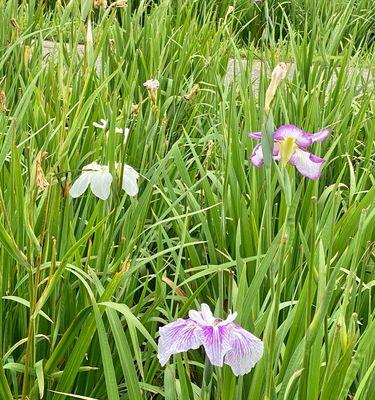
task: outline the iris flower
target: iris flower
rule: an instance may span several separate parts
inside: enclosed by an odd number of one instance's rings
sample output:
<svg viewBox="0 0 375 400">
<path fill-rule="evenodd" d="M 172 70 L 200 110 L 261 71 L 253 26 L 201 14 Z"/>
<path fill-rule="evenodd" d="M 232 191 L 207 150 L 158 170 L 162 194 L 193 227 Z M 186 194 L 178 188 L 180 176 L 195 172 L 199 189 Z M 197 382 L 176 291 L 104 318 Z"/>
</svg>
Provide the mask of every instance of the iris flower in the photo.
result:
<svg viewBox="0 0 375 400">
<path fill-rule="evenodd" d="M 202 303 L 201 311 L 189 310 L 189 318 L 185 319 L 180 318 L 175 321 L 164 326 L 159 329 L 160 336 L 158 344 L 158 358 L 162 366 L 166 364 L 171 355 L 187 351 L 191 349 L 198 349 L 202 344 L 206 352 L 208 358 L 213 365 L 221 367 L 225 364 L 229 365 L 236 376 L 243 375 L 249 372 L 263 355 L 263 342 L 237 324 L 233 322 L 237 318 L 237 313 L 230 313 L 225 320 L 214 317 L 208 305 Z"/>
<path fill-rule="evenodd" d="M 273 134 L 274 143 L 273 152 L 273 159 L 279 161 L 284 164 L 288 162 L 295 167 L 303 175 L 313 180 L 319 179 L 321 172 L 321 168 L 325 160 L 307 151 L 307 148 L 315 142 L 322 142 L 329 136 L 329 130 L 325 129 L 313 134 L 305 132 L 294 125 L 285 125 L 278 128 Z M 262 166 L 264 162 L 263 152 L 261 144 L 257 144 L 254 149 L 249 159 L 252 164 L 258 168 Z M 256 140 L 261 140 L 262 132 L 252 132 L 247 135 Z"/>
<path fill-rule="evenodd" d="M 146 89 L 152 92 L 156 92 L 158 90 L 159 86 L 159 81 L 155 79 L 150 79 L 145 82 L 144 82 L 143 86 L 147 88 Z"/>
<path fill-rule="evenodd" d="M 109 167 L 105 165 L 104 166 L 94 162 L 83 167 L 81 175 L 74 183 L 70 189 L 70 197 L 76 198 L 82 195 L 86 191 L 89 186 L 94 195 L 103 200 L 106 200 L 110 194 L 110 189 L 113 178 L 109 171 Z M 136 196 L 138 192 L 138 183 L 139 173 L 129 165 L 125 164 L 123 168 L 123 172 L 122 189 L 130 196 Z"/>
</svg>

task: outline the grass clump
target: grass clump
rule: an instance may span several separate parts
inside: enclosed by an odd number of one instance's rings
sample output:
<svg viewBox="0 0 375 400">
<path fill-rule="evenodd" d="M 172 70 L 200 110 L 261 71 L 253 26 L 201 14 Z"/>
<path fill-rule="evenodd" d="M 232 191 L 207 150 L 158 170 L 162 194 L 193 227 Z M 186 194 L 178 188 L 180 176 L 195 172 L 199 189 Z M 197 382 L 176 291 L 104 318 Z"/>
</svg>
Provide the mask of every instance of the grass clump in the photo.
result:
<svg viewBox="0 0 375 400">
<path fill-rule="evenodd" d="M 238 2 L 230 14 L 226 2 L 165 1 L 130 2 L 127 7 L 98 9 L 90 1 L 53 3 L 8 1 L 0 4 L 0 287 L 2 299 L 0 309 L 0 399 L 190 399 L 372 399 L 375 390 L 374 317 L 374 134 L 375 130 L 373 72 L 374 55 L 371 40 L 372 1 L 317 3 L 314 10 L 307 1 L 251 3 Z M 159 327 L 198 308 L 204 302 L 223 318 L 231 309 L 238 312 L 237 322 L 265 341 L 265 355 L 251 373 L 236 379 L 229 367 L 212 369 L 201 349 L 177 355 L 162 369 L 156 356 Z M 271 70 L 280 61 L 291 61 L 294 72 L 280 84 L 272 104 L 273 127 L 292 123 L 312 132 L 327 127 L 332 131 L 328 140 L 314 145 L 314 154 L 326 159 L 320 180 L 309 181 L 288 165 L 281 178 L 276 162 L 257 170 L 246 161 L 255 146 L 245 133 L 261 130 L 265 123 L 262 113 Z M 75 200 L 68 193 L 86 165 L 94 161 L 107 166 L 113 178 L 110 197 L 104 202 L 88 191 Z M 122 189 L 123 173 L 117 163 L 128 164 L 140 173 L 138 196 L 127 196 Z M 150 78 L 161 82 L 155 98 L 142 84 Z M 237 60 L 232 83 L 226 77 L 229 60 Z M 44 40 L 57 41 L 49 56 L 43 56 Z M 92 126 L 103 118 L 109 122 L 107 130 Z M 115 128 L 129 129 L 128 139 Z M 262 61 L 259 72 L 254 68 L 258 59 Z"/>
</svg>

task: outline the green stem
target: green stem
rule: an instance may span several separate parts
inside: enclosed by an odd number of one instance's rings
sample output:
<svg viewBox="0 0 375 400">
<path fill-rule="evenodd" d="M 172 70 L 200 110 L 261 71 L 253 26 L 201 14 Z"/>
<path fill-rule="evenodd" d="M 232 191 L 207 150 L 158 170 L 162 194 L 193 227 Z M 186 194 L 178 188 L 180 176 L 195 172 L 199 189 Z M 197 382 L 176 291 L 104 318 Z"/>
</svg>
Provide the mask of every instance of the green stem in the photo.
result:
<svg viewBox="0 0 375 400">
<path fill-rule="evenodd" d="M 286 245 L 288 237 L 287 232 L 287 224 L 289 212 L 289 206 L 286 211 L 285 220 L 283 227 L 279 250 L 278 274 L 276 284 L 276 289 L 274 292 L 273 305 L 267 324 L 267 328 L 266 336 L 269 340 L 266 340 L 266 363 L 267 367 L 266 374 L 266 386 L 264 399 L 267 400 L 271 399 L 272 387 L 272 378 L 274 359 L 276 340 L 276 334 L 278 323 L 280 299 L 284 272 Z"/>
<path fill-rule="evenodd" d="M 312 199 L 313 206 L 312 225 L 312 229 L 310 247 L 310 255 L 308 268 L 307 283 L 307 300 L 306 304 L 305 325 L 305 332 L 307 332 L 311 322 L 311 312 L 313 300 L 313 278 L 314 272 L 315 248 L 316 234 L 317 212 L 317 201 L 314 196 Z M 299 399 L 303 400 L 307 398 L 307 384 L 309 371 L 310 357 L 310 348 L 312 344 L 307 339 L 305 342 L 305 347 L 303 363 L 303 370 L 300 382 L 301 386 L 299 392 Z"/>
</svg>

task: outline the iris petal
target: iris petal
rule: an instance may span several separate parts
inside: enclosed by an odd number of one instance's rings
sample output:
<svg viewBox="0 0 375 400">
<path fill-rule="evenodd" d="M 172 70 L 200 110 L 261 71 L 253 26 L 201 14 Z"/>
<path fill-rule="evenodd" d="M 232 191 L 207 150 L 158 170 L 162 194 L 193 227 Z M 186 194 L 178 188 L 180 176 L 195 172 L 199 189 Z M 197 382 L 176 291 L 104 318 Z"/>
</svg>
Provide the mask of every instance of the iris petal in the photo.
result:
<svg viewBox="0 0 375 400">
<path fill-rule="evenodd" d="M 260 140 L 262 136 L 262 132 L 250 132 L 246 135 L 249 137 L 256 140 Z"/>
<path fill-rule="evenodd" d="M 92 174 L 88 172 L 83 172 L 74 183 L 71 187 L 69 193 L 72 198 L 76 198 L 82 195 L 87 189 L 91 181 Z"/>
<path fill-rule="evenodd" d="M 254 148 L 249 160 L 255 167 L 259 168 L 264 164 L 264 160 L 262 148 L 260 144 L 257 144 Z"/>
<path fill-rule="evenodd" d="M 263 342 L 255 336 L 241 327 L 237 324 L 233 323 L 227 327 L 231 328 L 230 335 L 230 341 L 231 349 L 225 354 L 224 363 L 230 366 L 233 372 L 236 376 L 243 375 L 250 371 L 263 355 Z"/>
<path fill-rule="evenodd" d="M 202 326 L 210 325 L 214 323 L 215 319 L 208 305 L 204 303 L 201 305 L 201 309 L 200 311 L 192 310 L 189 311 L 189 317 L 193 320 L 198 324 Z"/>
<path fill-rule="evenodd" d="M 197 335 L 204 347 L 206 352 L 207 356 L 212 364 L 216 366 L 223 366 L 223 360 L 226 353 L 231 349 L 230 340 L 230 331 L 227 326 L 210 326 L 205 326 L 197 328 Z"/>
<path fill-rule="evenodd" d="M 283 125 L 278 128 L 274 133 L 274 139 L 278 141 L 280 141 L 284 140 L 288 138 L 291 138 L 295 140 L 297 145 L 300 147 L 306 148 L 312 144 L 312 140 L 310 137 L 306 136 L 305 132 L 301 129 L 294 125 Z"/>
<path fill-rule="evenodd" d="M 138 193 L 138 186 L 137 179 L 139 178 L 139 174 L 135 169 L 130 166 L 125 164 L 124 166 L 123 173 L 122 189 L 130 196 L 136 196 Z"/>
<path fill-rule="evenodd" d="M 94 195 L 103 200 L 105 200 L 109 197 L 110 193 L 110 187 L 113 179 L 111 174 L 108 172 L 103 173 L 97 172 L 99 173 L 92 174 L 91 183 L 91 189 Z"/>
<path fill-rule="evenodd" d="M 329 129 L 324 129 L 313 134 L 305 132 L 304 135 L 312 141 L 312 143 L 317 142 L 323 142 L 329 135 Z"/>
<path fill-rule="evenodd" d="M 162 366 L 166 364 L 171 355 L 187 351 L 191 349 L 196 349 L 200 347 L 201 343 L 196 334 L 196 323 L 190 319 L 180 319 L 164 326 L 159 329 L 160 337 L 158 343 L 158 358 Z"/>
<path fill-rule="evenodd" d="M 214 322 L 215 318 L 212 313 L 210 308 L 207 304 L 203 303 L 201 305 L 201 314 L 206 323 L 208 323 L 210 324 Z"/>
<path fill-rule="evenodd" d="M 313 180 L 319 179 L 321 172 L 321 167 L 325 160 L 310 153 L 301 149 L 297 149 L 292 156 L 289 163 L 296 167 L 299 172 L 306 177 Z"/>
</svg>

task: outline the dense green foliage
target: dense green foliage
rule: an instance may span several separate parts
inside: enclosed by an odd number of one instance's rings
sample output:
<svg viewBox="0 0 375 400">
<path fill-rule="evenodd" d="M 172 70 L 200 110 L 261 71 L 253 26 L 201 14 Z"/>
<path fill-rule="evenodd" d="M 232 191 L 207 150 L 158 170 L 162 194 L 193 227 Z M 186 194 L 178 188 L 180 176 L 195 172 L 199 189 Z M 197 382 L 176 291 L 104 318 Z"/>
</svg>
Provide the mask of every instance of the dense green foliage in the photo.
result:
<svg viewBox="0 0 375 400">
<path fill-rule="evenodd" d="M 229 1 L 178 0 L 136 1 L 123 8 L 93 9 L 91 1 L 43 2 L 0 0 L 0 357 L 0 399 L 171 399 L 188 399 L 373 400 L 375 391 L 374 247 L 375 199 L 375 112 L 373 72 L 374 4 L 372 0 L 330 1 L 234 2 L 234 11 L 228 14 Z M 250 374 L 236 379 L 229 368 L 212 369 L 199 349 L 177 356 L 163 369 L 156 358 L 157 328 L 181 316 L 204 301 L 221 317 L 234 308 L 242 325 L 265 341 L 265 355 Z M 256 169 L 246 161 L 254 145 L 245 133 L 261 129 L 265 91 L 275 63 L 288 60 L 297 64 L 293 77 L 282 82 L 272 106 L 275 126 L 292 123 L 312 132 L 327 126 L 332 131 L 329 140 L 314 146 L 314 153 L 326 159 L 320 181 L 310 181 L 288 167 L 288 180 L 281 182 L 276 167 Z M 77 200 L 68 195 L 70 184 L 78 177 L 83 166 L 95 160 L 108 165 L 115 176 L 109 200 L 101 201 L 89 191 Z M 139 196 L 130 199 L 121 189 L 121 177 L 115 166 L 116 161 L 128 163 L 141 172 Z M 142 83 L 153 77 L 161 81 L 156 107 L 152 107 Z M 230 59 L 247 58 L 247 65 L 237 62 L 233 83 L 225 79 Z M 253 60 L 262 60 L 259 82 L 252 84 Z M 49 56 L 43 56 L 43 40 L 59 41 Z M 101 117 L 109 120 L 109 132 L 92 127 Z M 188 101 L 184 97 L 197 82 L 201 91 Z M 115 131 L 115 126 L 131 129 L 128 141 Z M 41 167 L 49 186 L 40 189 Z M 86 43 L 83 53 L 76 50 L 79 43 Z M 131 107 L 140 103 L 138 114 Z"/>
</svg>

